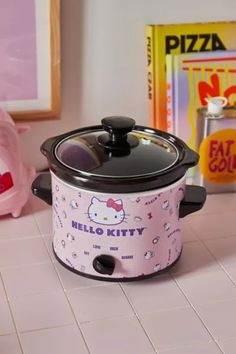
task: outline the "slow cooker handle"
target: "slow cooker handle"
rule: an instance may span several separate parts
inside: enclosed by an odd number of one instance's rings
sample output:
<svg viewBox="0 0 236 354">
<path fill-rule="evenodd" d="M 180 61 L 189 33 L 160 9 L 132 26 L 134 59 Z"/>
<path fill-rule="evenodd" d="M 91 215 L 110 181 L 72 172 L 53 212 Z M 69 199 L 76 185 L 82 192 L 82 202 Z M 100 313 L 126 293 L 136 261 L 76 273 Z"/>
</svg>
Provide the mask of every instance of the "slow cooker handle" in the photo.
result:
<svg viewBox="0 0 236 354">
<path fill-rule="evenodd" d="M 40 149 L 43 155 L 47 157 L 51 155 L 49 154 L 52 154 L 52 149 L 54 144 L 56 140 L 56 137 L 51 137 L 53 138 L 49 138 L 41 145 Z"/>
<path fill-rule="evenodd" d="M 41 174 L 37 176 L 37 177 L 32 184 L 31 188 L 34 195 L 46 202 L 47 204 L 52 205 L 52 193 L 51 180 L 51 176 L 49 172 L 47 173 Z"/>
<path fill-rule="evenodd" d="M 51 137 L 44 141 L 40 148 L 41 151 L 43 155 L 50 159 L 51 156 L 53 155 L 54 151 L 53 151 L 55 146 L 58 142 L 63 140 L 63 139 L 68 137 L 68 133 L 64 133 L 62 134 L 57 136 Z"/>
<path fill-rule="evenodd" d="M 205 202 L 206 198 L 206 191 L 204 187 L 197 186 L 193 185 L 187 185 L 185 190 L 185 194 L 184 198 L 181 202 L 180 204 L 179 217 L 182 218 L 189 214 L 193 213 L 201 209 L 203 206 Z"/>
<path fill-rule="evenodd" d="M 193 167 L 197 165 L 199 161 L 199 154 L 193 150 L 191 149 L 186 145 L 185 148 L 185 155 L 182 161 L 179 162 L 178 168 L 182 165 L 188 168 Z"/>
</svg>

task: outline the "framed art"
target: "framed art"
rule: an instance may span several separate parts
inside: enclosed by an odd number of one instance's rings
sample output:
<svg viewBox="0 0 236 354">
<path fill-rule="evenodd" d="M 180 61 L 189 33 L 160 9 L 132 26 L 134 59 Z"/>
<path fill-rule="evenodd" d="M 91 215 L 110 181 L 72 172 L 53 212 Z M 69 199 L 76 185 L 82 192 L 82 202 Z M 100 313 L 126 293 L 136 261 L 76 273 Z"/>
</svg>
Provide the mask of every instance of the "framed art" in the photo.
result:
<svg viewBox="0 0 236 354">
<path fill-rule="evenodd" d="M 58 118 L 60 114 L 60 22 L 59 18 L 60 8 L 60 0 L 0 0 L 0 102 L 0 106 L 9 112 L 14 119 L 19 120 L 25 120 L 48 119 Z"/>
</svg>

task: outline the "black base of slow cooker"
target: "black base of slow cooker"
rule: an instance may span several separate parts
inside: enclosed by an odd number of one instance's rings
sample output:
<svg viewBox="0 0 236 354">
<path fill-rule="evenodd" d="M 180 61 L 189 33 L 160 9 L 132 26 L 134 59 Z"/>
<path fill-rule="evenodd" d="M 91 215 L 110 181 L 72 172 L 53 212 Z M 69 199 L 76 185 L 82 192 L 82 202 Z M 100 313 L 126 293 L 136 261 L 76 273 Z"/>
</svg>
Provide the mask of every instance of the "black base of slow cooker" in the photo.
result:
<svg viewBox="0 0 236 354">
<path fill-rule="evenodd" d="M 55 257 L 60 264 L 68 270 L 72 272 L 81 276 L 95 280 L 113 282 L 128 282 L 142 280 L 148 279 L 167 272 L 170 269 L 177 263 L 181 256 L 182 252 L 182 249 L 180 253 L 180 254 L 176 260 L 170 265 L 163 269 L 157 272 L 156 272 L 146 275 L 135 277 L 125 277 L 119 278 L 103 277 L 87 274 L 74 269 L 66 264 L 59 258 L 55 252 L 54 248 L 52 246 Z"/>
</svg>

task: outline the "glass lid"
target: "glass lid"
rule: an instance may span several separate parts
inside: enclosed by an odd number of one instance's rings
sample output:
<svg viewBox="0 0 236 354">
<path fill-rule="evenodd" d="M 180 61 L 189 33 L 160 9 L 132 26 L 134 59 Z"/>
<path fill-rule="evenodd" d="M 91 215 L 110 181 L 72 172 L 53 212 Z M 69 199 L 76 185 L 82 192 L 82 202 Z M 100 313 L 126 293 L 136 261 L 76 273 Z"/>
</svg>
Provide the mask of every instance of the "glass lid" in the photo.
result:
<svg viewBox="0 0 236 354">
<path fill-rule="evenodd" d="M 179 155 L 178 150 L 172 142 L 158 135 L 154 130 L 135 127 L 135 122 L 133 119 L 124 117 L 109 117 L 102 120 L 102 126 L 81 131 L 77 130 L 76 134 L 70 135 L 59 142 L 55 148 L 55 155 L 58 161 L 69 169 L 88 175 L 115 178 L 140 177 L 147 176 L 160 173 L 167 170 L 174 165 L 178 161 Z"/>
</svg>

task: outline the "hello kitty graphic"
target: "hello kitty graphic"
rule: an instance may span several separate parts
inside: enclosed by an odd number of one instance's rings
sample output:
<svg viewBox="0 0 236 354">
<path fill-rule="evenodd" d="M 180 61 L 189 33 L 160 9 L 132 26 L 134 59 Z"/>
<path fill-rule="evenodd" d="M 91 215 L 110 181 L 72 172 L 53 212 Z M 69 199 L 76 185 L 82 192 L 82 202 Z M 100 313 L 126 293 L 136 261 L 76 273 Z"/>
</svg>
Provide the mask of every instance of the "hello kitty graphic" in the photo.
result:
<svg viewBox="0 0 236 354">
<path fill-rule="evenodd" d="M 170 230 L 170 226 L 171 226 L 169 222 L 166 222 L 166 224 L 165 222 L 163 226 L 165 231 L 169 231 Z"/>
<path fill-rule="evenodd" d="M 158 235 L 157 237 L 155 237 L 152 241 L 153 244 L 157 244 L 160 238 Z"/>
<path fill-rule="evenodd" d="M 160 265 L 159 263 L 154 266 L 154 271 L 157 272 L 161 270 L 161 263 Z"/>
<path fill-rule="evenodd" d="M 154 258 L 155 253 L 153 251 L 149 250 L 150 251 L 146 251 L 144 255 L 144 257 L 146 260 L 150 260 L 153 256 Z"/>
<path fill-rule="evenodd" d="M 70 205 L 71 209 L 78 209 L 79 207 L 79 205 L 77 201 L 75 200 L 71 200 Z"/>
<path fill-rule="evenodd" d="M 168 209 L 170 204 L 168 200 L 165 200 L 162 204 L 162 206 L 161 206 L 163 210 L 167 210 Z"/>
<path fill-rule="evenodd" d="M 103 225 L 117 225 L 125 221 L 126 216 L 125 212 L 123 208 L 123 203 L 121 199 L 115 200 L 114 201 L 111 197 L 106 201 L 102 201 L 96 197 L 92 197 L 91 203 L 88 208 L 88 215 L 89 219 L 95 223 Z"/>
</svg>

